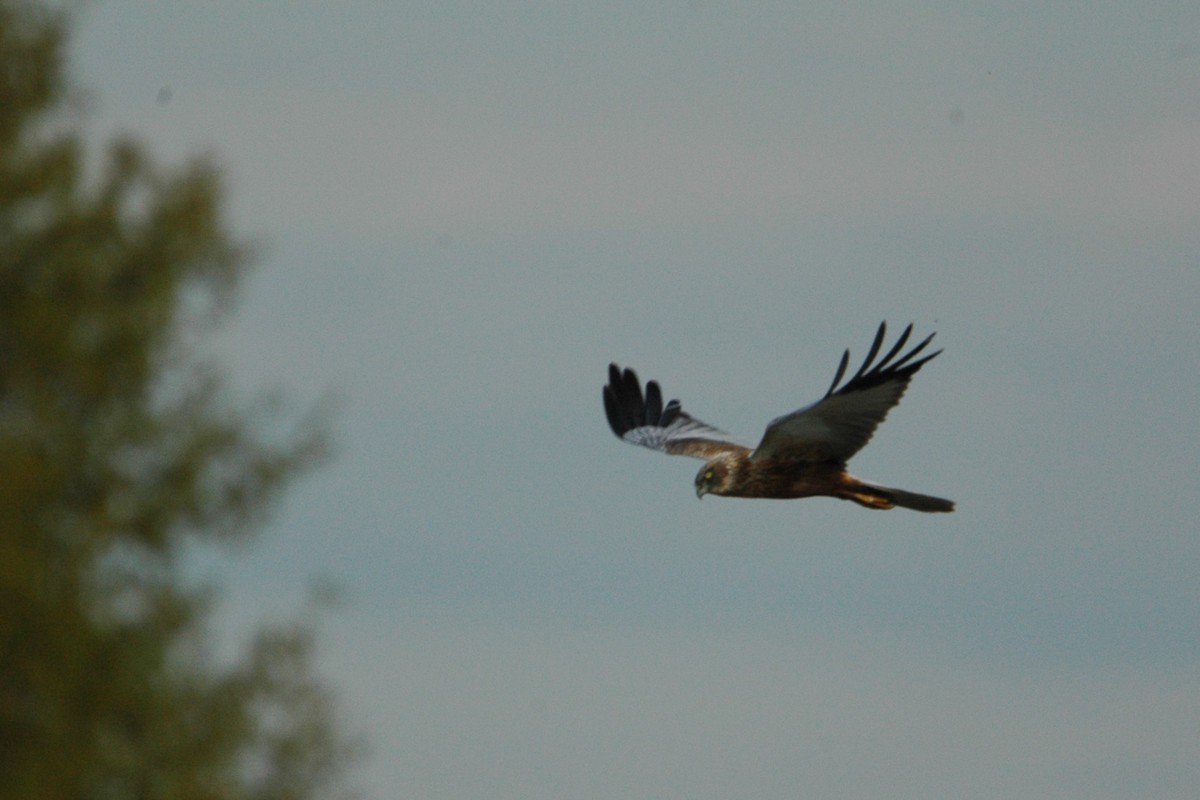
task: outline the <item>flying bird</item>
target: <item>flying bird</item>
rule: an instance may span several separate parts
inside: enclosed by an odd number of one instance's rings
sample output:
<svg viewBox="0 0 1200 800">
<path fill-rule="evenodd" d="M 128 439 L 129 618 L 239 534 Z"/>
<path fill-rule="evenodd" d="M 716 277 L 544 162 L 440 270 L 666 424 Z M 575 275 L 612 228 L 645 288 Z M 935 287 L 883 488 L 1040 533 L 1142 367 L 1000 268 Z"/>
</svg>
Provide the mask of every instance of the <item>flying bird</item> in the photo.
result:
<svg viewBox="0 0 1200 800">
<path fill-rule="evenodd" d="M 913 331 L 910 323 L 884 357 L 875 362 L 885 338 L 887 324 L 882 322 L 863 364 L 847 382 L 838 387 L 849 365 L 850 350 L 844 352 L 830 388 L 820 401 L 773 420 L 755 447 L 685 413 L 677 398 L 665 403 L 657 381 L 647 381 L 644 395 L 636 372 L 609 364 L 609 384 L 602 390 L 607 419 L 616 436 L 627 442 L 671 454 L 699 458 L 707 461 L 694 478 L 697 497 L 707 494 L 737 497 L 783 499 L 826 496 L 849 500 L 872 509 L 890 509 L 897 506 L 925 512 L 953 512 L 953 501 L 869 483 L 847 473 L 846 462 L 866 445 L 891 408 L 898 404 L 914 374 L 927 362 L 940 354 L 941 350 L 917 358 L 933 338 L 933 333 L 897 359 Z"/>
</svg>

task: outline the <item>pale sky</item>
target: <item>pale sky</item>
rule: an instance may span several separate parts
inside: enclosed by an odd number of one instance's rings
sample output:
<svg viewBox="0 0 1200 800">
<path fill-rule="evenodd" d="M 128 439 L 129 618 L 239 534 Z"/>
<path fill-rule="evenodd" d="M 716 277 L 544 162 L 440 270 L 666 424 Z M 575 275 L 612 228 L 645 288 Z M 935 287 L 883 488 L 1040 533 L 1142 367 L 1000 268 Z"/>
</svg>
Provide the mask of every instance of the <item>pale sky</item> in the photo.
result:
<svg viewBox="0 0 1200 800">
<path fill-rule="evenodd" d="M 357 772 L 368 798 L 486 798 L 1192 798 L 1200 781 L 1200 456 L 1200 6 L 1186 3 L 624 3 L 518 4 L 101 2 L 86 6 L 71 49 L 96 140 L 128 130 L 169 163 L 206 152 L 225 169 L 230 227 L 260 245 L 257 267 L 217 348 L 242 391 L 285 388 L 300 407 L 332 389 L 340 398 L 336 460 L 295 487 L 254 546 L 227 555 L 195 554 L 196 569 L 225 586 L 225 637 L 296 608 L 314 575 L 340 584 L 349 603 L 324 622 L 320 665 L 373 754 Z M 627 446 L 609 432 L 599 398 L 609 360 L 632 366 L 707 423 L 755 439 L 769 420 L 820 397 L 844 348 L 863 356 L 880 319 L 937 334 L 945 353 L 926 366 L 851 470 L 870 480 L 956 499 L 954 515 L 870 511 L 842 501 L 696 500 L 691 482 L 699 463 Z"/>
</svg>

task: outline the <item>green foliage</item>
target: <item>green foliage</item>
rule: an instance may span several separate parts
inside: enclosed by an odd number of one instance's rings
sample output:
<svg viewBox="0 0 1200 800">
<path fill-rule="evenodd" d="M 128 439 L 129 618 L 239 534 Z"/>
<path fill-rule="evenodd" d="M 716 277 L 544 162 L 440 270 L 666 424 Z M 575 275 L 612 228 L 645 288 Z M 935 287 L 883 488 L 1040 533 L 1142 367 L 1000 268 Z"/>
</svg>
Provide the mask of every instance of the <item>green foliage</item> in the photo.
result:
<svg viewBox="0 0 1200 800">
<path fill-rule="evenodd" d="M 245 538 L 285 483 L 321 453 L 320 426 L 304 425 L 281 440 L 262 435 L 254 417 L 225 403 L 219 374 L 196 353 L 196 343 L 228 307 L 246 258 L 221 227 L 219 175 L 202 160 L 179 169 L 161 169 L 132 141 L 112 145 L 96 178 L 87 179 L 84 148 L 72 127 L 62 61 L 68 20 L 33 3 L 0 0 L 0 798 L 325 798 L 337 791 L 348 750 L 334 728 L 328 692 L 311 676 L 311 631 L 303 626 L 262 632 L 242 660 L 219 667 L 205 654 L 206 597 L 182 585 L 175 561 L 184 542 Z"/>
</svg>

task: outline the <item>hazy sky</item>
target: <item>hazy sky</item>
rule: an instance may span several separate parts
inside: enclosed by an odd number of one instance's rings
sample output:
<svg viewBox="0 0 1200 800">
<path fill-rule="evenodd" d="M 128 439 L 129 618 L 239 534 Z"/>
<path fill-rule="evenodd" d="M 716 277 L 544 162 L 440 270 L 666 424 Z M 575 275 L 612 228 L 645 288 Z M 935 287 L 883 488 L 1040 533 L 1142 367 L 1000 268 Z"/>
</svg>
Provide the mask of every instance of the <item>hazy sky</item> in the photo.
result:
<svg viewBox="0 0 1200 800">
<path fill-rule="evenodd" d="M 1200 425 L 1200 6 L 1187 3 L 635 3 L 513 4 L 97 2 L 79 18 L 72 52 L 97 139 L 132 131 L 168 162 L 207 152 L 226 170 L 230 224 L 262 253 L 219 349 L 244 392 L 284 386 L 300 407 L 332 389 L 341 397 L 336 461 L 297 486 L 254 548 L 195 564 L 229 589 L 222 622 L 231 634 L 298 605 L 311 575 L 342 585 L 350 604 L 325 622 L 321 665 L 374 752 L 358 776 L 371 798 L 1192 798 L 1200 781 Z M 770 419 L 820 397 L 845 347 L 862 356 L 880 319 L 937 333 L 945 353 L 925 367 L 852 470 L 864 478 L 956 499 L 954 515 L 870 511 L 842 501 L 696 501 L 690 483 L 699 463 L 625 446 L 607 430 L 599 397 L 609 360 L 633 366 L 703 420 L 753 439 Z"/>
</svg>

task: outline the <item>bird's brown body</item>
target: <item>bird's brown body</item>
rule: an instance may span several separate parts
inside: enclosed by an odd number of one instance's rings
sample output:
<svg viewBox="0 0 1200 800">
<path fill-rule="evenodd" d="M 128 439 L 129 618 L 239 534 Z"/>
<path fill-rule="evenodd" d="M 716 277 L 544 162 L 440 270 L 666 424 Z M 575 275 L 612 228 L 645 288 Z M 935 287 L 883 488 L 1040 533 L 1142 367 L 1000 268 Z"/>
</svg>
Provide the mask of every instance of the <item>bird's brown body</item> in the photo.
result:
<svg viewBox="0 0 1200 800">
<path fill-rule="evenodd" d="M 741 450 L 724 454 L 706 464 L 697 475 L 696 486 L 698 495 L 711 494 L 729 497 L 791 499 L 832 494 L 839 486 L 846 472 L 837 464 L 825 462 L 784 461 L 776 459 L 750 460 L 750 450 Z"/>
<path fill-rule="evenodd" d="M 701 497 L 706 494 L 731 497 L 777 499 L 796 499 L 818 496 L 826 496 L 849 500 L 869 508 L 889 509 L 899 505 L 926 511 L 952 511 L 954 503 L 943 499 L 872 485 L 849 474 L 843 465 L 835 462 L 809 462 L 779 459 L 755 461 L 749 458 L 750 451 L 725 454 L 706 464 L 696 476 L 696 494 Z"/>
<path fill-rule="evenodd" d="M 912 360 L 929 343 L 932 335 L 893 362 L 910 335 L 911 324 L 877 365 L 871 366 L 883 341 L 885 327 L 882 323 L 863 366 L 842 388 L 837 388 L 849 361 L 846 351 L 830 389 L 820 402 L 772 421 L 757 447 L 752 448 L 683 412 L 677 399 L 664 405 L 657 382 L 647 382 L 645 396 L 634 371 L 610 365 L 610 380 L 604 391 L 605 407 L 612 430 L 625 441 L 669 453 L 706 459 L 694 482 L 698 498 L 708 494 L 732 497 L 788 499 L 825 496 L 849 500 L 869 508 L 888 509 L 898 506 L 926 512 L 952 512 L 954 503 L 945 499 L 867 483 L 846 473 L 846 460 L 865 445 L 890 408 L 898 403 L 913 374 L 938 352 Z"/>
</svg>

